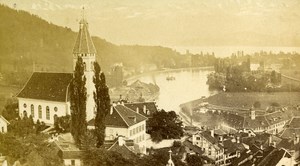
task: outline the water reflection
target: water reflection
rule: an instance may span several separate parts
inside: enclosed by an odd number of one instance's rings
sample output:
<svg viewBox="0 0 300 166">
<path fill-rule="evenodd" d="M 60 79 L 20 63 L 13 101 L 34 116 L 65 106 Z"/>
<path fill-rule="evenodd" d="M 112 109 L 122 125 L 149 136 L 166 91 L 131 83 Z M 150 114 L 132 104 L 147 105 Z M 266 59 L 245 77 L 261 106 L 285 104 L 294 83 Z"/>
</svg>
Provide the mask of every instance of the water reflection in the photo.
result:
<svg viewBox="0 0 300 166">
<path fill-rule="evenodd" d="M 208 85 L 206 85 L 207 78 L 207 74 L 208 74 L 213 70 L 205 69 L 184 69 L 180 70 L 170 71 L 145 74 L 128 81 L 129 84 L 139 79 L 140 81 L 148 83 L 156 83 L 160 88 L 160 93 L 156 99 L 158 107 L 167 110 L 172 110 L 179 111 L 179 105 L 183 103 L 188 101 L 197 99 L 203 96 L 209 96 L 215 92 L 208 90 Z M 175 77 L 175 80 L 167 80 L 167 77 Z"/>
</svg>

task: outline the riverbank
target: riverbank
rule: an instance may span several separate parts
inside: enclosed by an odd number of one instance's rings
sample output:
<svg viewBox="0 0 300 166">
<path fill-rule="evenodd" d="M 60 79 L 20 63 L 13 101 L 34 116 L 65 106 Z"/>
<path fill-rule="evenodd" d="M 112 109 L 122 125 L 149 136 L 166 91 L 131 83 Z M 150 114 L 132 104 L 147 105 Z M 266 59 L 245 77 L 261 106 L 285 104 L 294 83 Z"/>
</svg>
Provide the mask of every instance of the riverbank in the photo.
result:
<svg viewBox="0 0 300 166">
<path fill-rule="evenodd" d="M 123 79 L 127 81 L 127 82 L 131 82 L 132 80 L 136 80 L 138 78 L 146 75 L 155 74 L 161 73 L 172 72 L 187 70 L 194 70 L 192 69 L 198 70 L 196 69 L 203 70 L 212 70 L 215 68 L 212 66 L 206 66 L 204 67 L 191 67 L 185 68 L 169 69 L 162 69 L 158 70 L 150 71 L 143 73 L 131 76 L 128 76 L 130 77 Z"/>
</svg>

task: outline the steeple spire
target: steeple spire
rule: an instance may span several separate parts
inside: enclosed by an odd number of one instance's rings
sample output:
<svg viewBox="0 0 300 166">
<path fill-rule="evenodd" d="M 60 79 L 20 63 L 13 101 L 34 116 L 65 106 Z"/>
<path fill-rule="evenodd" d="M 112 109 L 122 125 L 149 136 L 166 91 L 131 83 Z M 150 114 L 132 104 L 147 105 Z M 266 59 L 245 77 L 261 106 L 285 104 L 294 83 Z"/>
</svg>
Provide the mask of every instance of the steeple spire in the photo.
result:
<svg viewBox="0 0 300 166">
<path fill-rule="evenodd" d="M 90 35 L 88 29 L 88 24 L 85 18 L 84 6 L 82 9 L 82 18 L 79 23 L 79 31 L 75 45 L 73 49 L 73 54 L 96 54 L 96 50 L 93 43 Z"/>
<path fill-rule="evenodd" d="M 174 162 L 172 160 L 172 153 L 171 149 L 167 152 L 169 152 L 169 159 L 167 164 L 165 165 L 168 166 L 175 166 Z"/>
</svg>

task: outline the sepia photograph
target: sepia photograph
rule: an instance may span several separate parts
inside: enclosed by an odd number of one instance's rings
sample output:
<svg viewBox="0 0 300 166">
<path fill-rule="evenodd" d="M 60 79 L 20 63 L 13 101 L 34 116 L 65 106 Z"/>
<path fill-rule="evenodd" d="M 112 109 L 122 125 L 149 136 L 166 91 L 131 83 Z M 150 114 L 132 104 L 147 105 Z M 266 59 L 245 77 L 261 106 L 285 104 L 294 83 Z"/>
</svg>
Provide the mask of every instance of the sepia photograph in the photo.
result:
<svg viewBox="0 0 300 166">
<path fill-rule="evenodd" d="M 25 0 L 0 0 L 0 166 L 295 166 L 300 165 L 300 0 Z"/>
</svg>

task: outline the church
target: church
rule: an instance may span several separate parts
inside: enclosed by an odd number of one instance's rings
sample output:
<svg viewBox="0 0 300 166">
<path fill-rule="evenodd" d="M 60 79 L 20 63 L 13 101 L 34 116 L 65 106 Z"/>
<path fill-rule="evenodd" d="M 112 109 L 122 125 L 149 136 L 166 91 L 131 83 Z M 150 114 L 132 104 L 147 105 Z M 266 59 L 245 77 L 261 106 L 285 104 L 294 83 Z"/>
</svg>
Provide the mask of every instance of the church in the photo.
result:
<svg viewBox="0 0 300 166">
<path fill-rule="evenodd" d="M 30 78 L 22 89 L 17 95 L 19 103 L 19 113 L 20 117 L 28 116 L 32 116 L 34 122 L 38 121 L 43 122 L 48 125 L 53 125 L 55 117 L 70 115 L 71 112 L 70 107 L 70 101 L 68 91 L 69 84 L 73 77 L 73 73 L 64 73 L 42 72 L 34 72 Z M 93 68 L 93 64 L 96 60 L 96 50 L 88 30 L 88 25 L 87 21 L 83 18 L 79 23 L 79 32 L 73 50 L 73 70 L 75 70 L 75 65 L 79 56 L 83 59 L 85 71 L 87 94 L 87 104 L 86 108 L 87 114 L 87 121 L 93 119 L 95 115 L 95 102 L 93 96 L 93 92 L 95 91 L 95 87 L 93 81 L 93 77 L 94 73 Z"/>
</svg>

